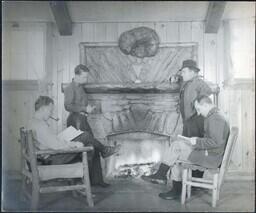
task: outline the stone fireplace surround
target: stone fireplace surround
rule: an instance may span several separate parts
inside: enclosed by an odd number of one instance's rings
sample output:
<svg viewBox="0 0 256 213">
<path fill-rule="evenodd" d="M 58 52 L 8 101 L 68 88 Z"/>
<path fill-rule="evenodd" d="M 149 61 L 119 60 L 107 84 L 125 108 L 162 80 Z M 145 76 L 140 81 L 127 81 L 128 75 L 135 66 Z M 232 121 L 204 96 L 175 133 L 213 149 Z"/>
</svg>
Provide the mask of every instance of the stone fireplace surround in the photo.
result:
<svg viewBox="0 0 256 213">
<path fill-rule="evenodd" d="M 170 144 L 170 138 L 176 134 L 181 132 L 181 120 L 177 111 L 178 94 L 176 85 L 165 84 L 159 85 L 147 84 L 143 84 L 126 84 L 123 88 L 118 88 L 116 84 L 111 90 L 118 90 L 117 94 L 112 93 L 107 95 L 107 99 L 101 101 L 103 120 L 108 120 L 108 124 L 105 127 L 107 141 L 110 145 L 114 145 L 115 142 L 122 145 L 120 153 L 108 159 L 105 170 L 105 175 L 108 177 L 128 176 L 130 170 L 131 176 L 139 176 L 145 173 L 150 173 L 152 170 L 152 164 L 161 160 L 161 154 L 166 146 Z"/>
</svg>

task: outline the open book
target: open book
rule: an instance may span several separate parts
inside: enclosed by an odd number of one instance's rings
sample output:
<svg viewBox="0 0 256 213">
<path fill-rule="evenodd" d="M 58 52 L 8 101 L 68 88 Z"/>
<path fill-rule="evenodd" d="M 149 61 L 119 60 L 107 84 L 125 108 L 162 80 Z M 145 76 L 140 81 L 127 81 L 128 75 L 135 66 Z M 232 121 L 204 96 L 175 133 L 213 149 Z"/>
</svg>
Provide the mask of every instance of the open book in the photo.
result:
<svg viewBox="0 0 256 213">
<path fill-rule="evenodd" d="M 71 126 L 67 128 L 66 129 L 59 133 L 57 137 L 61 140 L 70 141 L 77 137 L 83 133 L 83 131 L 75 129 L 75 128 Z"/>
</svg>

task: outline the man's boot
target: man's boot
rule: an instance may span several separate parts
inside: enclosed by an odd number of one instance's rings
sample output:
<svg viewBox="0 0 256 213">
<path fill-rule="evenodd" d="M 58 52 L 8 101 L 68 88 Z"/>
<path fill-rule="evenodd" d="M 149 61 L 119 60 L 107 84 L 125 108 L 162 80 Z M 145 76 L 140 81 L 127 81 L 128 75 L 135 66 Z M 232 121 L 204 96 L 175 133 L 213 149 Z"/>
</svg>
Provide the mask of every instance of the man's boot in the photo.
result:
<svg viewBox="0 0 256 213">
<path fill-rule="evenodd" d="M 163 199 L 168 200 L 176 200 L 180 198 L 182 189 L 182 182 L 180 181 L 173 181 L 173 186 L 172 190 L 171 190 L 168 192 L 164 193 L 160 193 L 159 196 L 160 197 Z"/>
<path fill-rule="evenodd" d="M 167 177 L 166 176 L 168 171 L 170 167 L 167 165 L 163 163 L 161 163 L 158 170 L 155 174 L 149 175 L 150 176 L 142 175 L 141 177 L 143 180 L 148 181 L 153 183 L 166 184 L 167 180 Z"/>
<path fill-rule="evenodd" d="M 201 178 L 203 177 L 204 173 L 204 171 L 196 170 L 192 170 L 192 177 Z M 202 188 L 197 187 L 193 187 L 192 185 L 191 190 L 193 194 L 195 194 L 200 193 L 198 192 L 202 191 Z"/>
<path fill-rule="evenodd" d="M 102 149 L 101 156 L 104 158 L 106 158 L 120 151 L 121 145 L 119 144 L 115 146 L 104 146 L 103 151 Z"/>
</svg>

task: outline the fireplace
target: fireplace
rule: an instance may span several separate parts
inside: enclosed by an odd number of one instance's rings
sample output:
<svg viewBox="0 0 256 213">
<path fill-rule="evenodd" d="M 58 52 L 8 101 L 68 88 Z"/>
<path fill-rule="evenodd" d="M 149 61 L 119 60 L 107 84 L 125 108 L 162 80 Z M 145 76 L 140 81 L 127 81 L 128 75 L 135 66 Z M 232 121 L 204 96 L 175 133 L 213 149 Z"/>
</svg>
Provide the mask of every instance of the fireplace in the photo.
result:
<svg viewBox="0 0 256 213">
<path fill-rule="evenodd" d="M 124 55 L 120 50 L 116 43 L 80 43 L 80 62 L 88 66 L 90 70 L 89 82 L 83 87 L 89 95 L 89 103 L 96 106 L 94 113 L 89 115 L 88 119 L 95 136 L 104 143 L 112 145 L 118 143 L 122 145 L 120 153 L 116 156 L 112 156 L 106 161 L 105 168 L 105 175 L 111 177 L 120 177 L 139 176 L 146 173 L 151 173 L 154 169 L 153 165 L 161 160 L 161 153 L 172 142 L 172 138 L 181 133 L 182 127 L 182 120 L 177 110 L 179 97 L 179 85 L 174 83 L 170 84 L 168 80 L 170 76 L 175 75 L 184 60 L 189 58 L 197 61 L 197 43 L 191 43 L 177 44 L 173 43 L 161 44 L 158 53 L 153 57 L 138 59 L 132 56 Z"/>
<path fill-rule="evenodd" d="M 106 139 L 106 143 L 110 145 L 121 144 L 121 148 L 120 153 L 109 158 L 106 163 L 105 174 L 108 177 L 138 177 L 144 174 L 148 174 L 154 171 L 154 165 L 161 160 L 161 153 L 172 143 L 172 138 L 181 133 L 182 129 L 182 122 L 181 117 L 177 111 L 177 105 L 179 97 L 177 90 L 177 86 L 166 83 L 161 84 L 161 89 L 153 87 L 153 84 L 148 85 L 138 84 L 130 84 L 125 87 L 120 88 L 116 85 L 112 84 L 111 88 L 101 85 L 97 87 L 97 94 L 93 94 L 90 100 L 93 104 L 99 107 L 98 112 L 89 117 L 89 121 L 95 131 L 94 134 Z M 92 85 L 86 85 L 87 91 L 92 91 L 97 86 L 94 84 Z M 118 87 L 118 92 L 114 92 Z"/>
<path fill-rule="evenodd" d="M 161 135 L 150 133 L 136 131 L 138 132 L 134 132 L 108 135 L 109 144 L 113 145 L 117 144 L 121 144 L 121 148 L 120 152 L 109 159 L 106 168 L 106 176 L 109 177 L 119 178 L 120 177 L 138 177 L 144 174 L 149 174 L 153 172 L 155 168 L 155 164 L 161 160 L 161 153 L 169 146 L 171 141 L 169 136 L 165 135 Z"/>
</svg>

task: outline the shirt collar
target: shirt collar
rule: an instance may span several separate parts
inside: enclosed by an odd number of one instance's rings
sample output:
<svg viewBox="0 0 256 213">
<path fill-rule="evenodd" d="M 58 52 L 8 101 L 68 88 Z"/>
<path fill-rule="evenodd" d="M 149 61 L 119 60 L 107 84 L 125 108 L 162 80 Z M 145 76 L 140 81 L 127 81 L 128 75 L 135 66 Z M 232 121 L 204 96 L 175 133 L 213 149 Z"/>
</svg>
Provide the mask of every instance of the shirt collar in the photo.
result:
<svg viewBox="0 0 256 213">
<path fill-rule="evenodd" d="M 75 86 L 83 86 L 85 84 L 81 84 L 74 81 L 74 78 L 72 78 L 72 84 Z"/>
<path fill-rule="evenodd" d="M 187 82 L 190 82 L 191 80 L 191 82 L 196 80 L 200 78 L 201 77 L 197 75 L 195 76 L 191 79 Z"/>
</svg>

